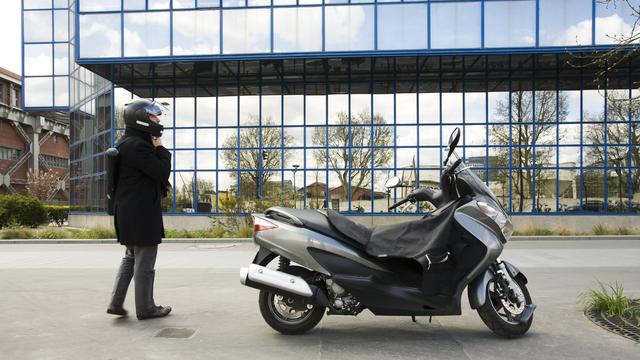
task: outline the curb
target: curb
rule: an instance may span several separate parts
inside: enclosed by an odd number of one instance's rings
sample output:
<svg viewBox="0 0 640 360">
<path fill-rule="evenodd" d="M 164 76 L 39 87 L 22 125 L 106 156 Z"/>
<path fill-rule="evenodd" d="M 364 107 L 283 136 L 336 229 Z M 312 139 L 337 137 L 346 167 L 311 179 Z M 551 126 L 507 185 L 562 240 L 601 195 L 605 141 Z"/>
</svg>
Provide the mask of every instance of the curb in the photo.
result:
<svg viewBox="0 0 640 360">
<path fill-rule="evenodd" d="M 640 235 L 580 235 L 576 236 L 513 236 L 510 241 L 589 241 L 593 240 L 608 241 L 626 240 L 627 241 L 640 241 Z M 117 244 L 116 239 L 0 239 L 0 245 L 3 244 Z M 223 244 L 234 243 L 253 243 L 253 238 L 172 238 L 168 239 L 163 239 L 162 243 L 169 244 L 192 244 L 215 243 Z"/>
</svg>

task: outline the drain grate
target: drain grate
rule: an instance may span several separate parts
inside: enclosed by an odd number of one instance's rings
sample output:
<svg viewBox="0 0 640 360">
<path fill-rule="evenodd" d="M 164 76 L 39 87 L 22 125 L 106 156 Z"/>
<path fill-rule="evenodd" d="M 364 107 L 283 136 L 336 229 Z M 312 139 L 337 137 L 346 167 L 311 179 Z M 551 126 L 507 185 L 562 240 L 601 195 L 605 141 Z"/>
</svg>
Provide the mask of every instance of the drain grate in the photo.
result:
<svg viewBox="0 0 640 360">
<path fill-rule="evenodd" d="M 160 338 L 179 338 L 184 339 L 192 337 L 198 329 L 183 328 L 169 327 L 170 328 L 165 328 L 160 331 L 154 336 Z"/>
<path fill-rule="evenodd" d="M 605 314 L 598 310 L 587 310 L 585 313 L 586 317 L 593 322 L 604 329 L 624 337 L 636 341 L 640 341 L 640 327 L 632 323 L 627 319 L 616 317 L 611 318 L 606 316 Z"/>
</svg>

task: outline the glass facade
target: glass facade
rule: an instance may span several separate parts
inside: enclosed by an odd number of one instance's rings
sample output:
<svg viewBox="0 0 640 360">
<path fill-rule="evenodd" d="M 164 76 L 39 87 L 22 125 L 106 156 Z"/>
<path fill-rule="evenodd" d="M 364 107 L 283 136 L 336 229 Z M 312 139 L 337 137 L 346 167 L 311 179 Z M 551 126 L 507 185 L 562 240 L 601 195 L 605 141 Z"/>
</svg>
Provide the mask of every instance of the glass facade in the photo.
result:
<svg viewBox="0 0 640 360">
<path fill-rule="evenodd" d="M 124 61 L 128 58 L 198 56 L 222 57 L 226 55 L 255 54 L 281 56 L 285 53 L 300 56 L 311 53 L 361 52 L 365 53 L 442 51 L 455 49 L 478 50 L 525 48 L 532 49 L 615 44 L 623 34 L 629 34 L 634 28 L 634 11 L 624 2 L 604 4 L 595 0 L 425 0 L 409 1 L 387 0 L 242 0 L 190 1 L 123 1 L 79 0 L 79 61 L 101 60 Z"/>
<path fill-rule="evenodd" d="M 610 70 L 603 81 L 593 67 L 569 65 L 566 49 L 606 49 L 634 25 L 628 8 L 602 5 L 592 0 L 351 1 L 347 0 L 108 0 L 46 1 L 24 0 L 25 31 L 24 42 L 25 105 L 37 108 L 68 106 L 71 124 L 71 201 L 76 211 L 103 212 L 105 205 L 105 152 L 123 133 L 123 107 L 138 96 L 170 103 L 171 113 L 162 142 L 173 154 L 170 197 L 163 202 L 164 212 L 179 214 L 249 213 L 268 205 L 333 209 L 354 214 L 388 214 L 388 206 L 406 195 L 409 189 L 386 190 L 382 185 L 390 176 L 400 176 L 411 186 L 437 186 L 448 135 L 456 126 L 463 130 L 460 151 L 512 214 L 608 212 L 633 213 L 640 211 L 640 105 L 635 85 L 640 78 L 640 64 L 634 55 Z M 427 204 L 418 204 L 396 212 L 415 214 L 432 210 Z M 65 10 L 68 32 L 58 31 L 64 24 L 56 12 Z M 52 34 L 35 31 L 46 26 Z"/>
</svg>

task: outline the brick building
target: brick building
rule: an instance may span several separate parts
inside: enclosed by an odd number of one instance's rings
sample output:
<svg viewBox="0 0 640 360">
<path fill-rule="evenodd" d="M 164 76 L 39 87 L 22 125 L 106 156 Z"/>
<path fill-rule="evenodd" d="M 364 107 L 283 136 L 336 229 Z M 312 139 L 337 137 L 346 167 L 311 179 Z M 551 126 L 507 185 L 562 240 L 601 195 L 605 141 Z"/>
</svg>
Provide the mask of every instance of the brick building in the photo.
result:
<svg viewBox="0 0 640 360">
<path fill-rule="evenodd" d="M 22 82 L 20 76 L 0 67 L 0 194 L 15 193 L 25 193 L 29 172 L 52 171 L 56 173 L 60 179 L 55 189 L 46 195 L 47 202 L 55 204 L 68 203 L 68 185 L 69 133 L 68 118 L 65 113 L 55 112 L 23 112 L 22 107 L 21 90 Z"/>
</svg>

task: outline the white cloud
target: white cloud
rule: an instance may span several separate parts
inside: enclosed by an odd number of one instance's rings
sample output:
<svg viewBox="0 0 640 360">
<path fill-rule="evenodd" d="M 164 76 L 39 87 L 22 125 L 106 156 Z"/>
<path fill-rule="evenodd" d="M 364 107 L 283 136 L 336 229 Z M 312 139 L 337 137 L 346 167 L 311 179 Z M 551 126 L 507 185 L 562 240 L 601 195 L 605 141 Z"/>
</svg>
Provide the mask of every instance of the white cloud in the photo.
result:
<svg viewBox="0 0 640 360">
<path fill-rule="evenodd" d="M 613 14 L 606 17 L 596 17 L 596 44 L 613 44 L 618 42 L 622 39 L 630 37 L 632 34 L 633 28 L 632 24 L 627 23 L 624 18 L 617 14 Z M 635 34 L 639 33 L 637 28 Z"/>
<path fill-rule="evenodd" d="M 555 46 L 560 46 L 585 45 L 589 45 L 591 42 L 592 24 L 590 19 L 584 20 L 576 24 L 570 26 L 553 38 L 552 43 Z"/>
</svg>

